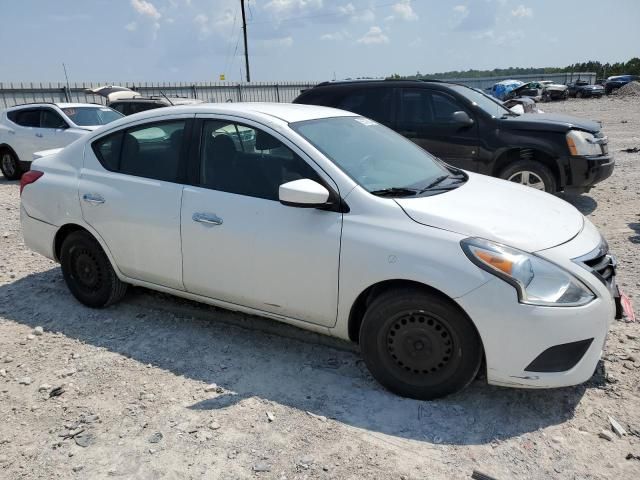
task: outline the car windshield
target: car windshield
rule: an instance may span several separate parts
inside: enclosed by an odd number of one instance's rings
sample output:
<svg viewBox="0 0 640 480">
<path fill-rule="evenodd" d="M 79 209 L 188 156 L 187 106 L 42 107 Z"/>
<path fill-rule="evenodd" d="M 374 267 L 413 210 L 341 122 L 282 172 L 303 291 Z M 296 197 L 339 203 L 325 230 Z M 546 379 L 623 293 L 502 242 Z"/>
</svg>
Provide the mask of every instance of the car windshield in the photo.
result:
<svg viewBox="0 0 640 480">
<path fill-rule="evenodd" d="M 428 153 L 400 135 L 370 119 L 350 116 L 317 119 L 289 124 L 291 128 L 307 140 L 346 173 L 356 182 L 371 193 L 382 196 L 410 196 L 424 194 L 430 189 L 444 190 L 445 180 L 449 179 L 449 189 L 453 188 L 461 183 L 461 175 L 466 181 L 466 175 L 453 169 L 454 174 L 441 163 Z"/>
<path fill-rule="evenodd" d="M 72 122 L 79 126 L 93 126 L 104 125 L 118 119 L 123 117 L 124 115 L 108 107 L 103 107 L 98 106 L 94 107 L 72 107 L 62 108 L 62 110 L 69 118 Z"/>
<path fill-rule="evenodd" d="M 496 100 L 487 95 L 486 95 L 468 87 L 460 85 L 449 85 L 450 88 L 462 95 L 472 102 L 474 105 L 495 118 L 499 118 L 505 115 L 516 115 Z"/>
</svg>

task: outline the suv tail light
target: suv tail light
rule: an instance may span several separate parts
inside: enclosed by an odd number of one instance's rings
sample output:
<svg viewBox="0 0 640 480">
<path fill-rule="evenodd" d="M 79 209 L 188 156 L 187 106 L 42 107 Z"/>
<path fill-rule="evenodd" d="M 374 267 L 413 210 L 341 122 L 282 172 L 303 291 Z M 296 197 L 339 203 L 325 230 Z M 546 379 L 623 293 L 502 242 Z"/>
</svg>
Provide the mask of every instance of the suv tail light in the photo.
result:
<svg viewBox="0 0 640 480">
<path fill-rule="evenodd" d="M 45 174 L 43 172 L 35 170 L 29 170 L 22 175 L 20 182 L 20 194 L 22 194 L 23 189 L 28 185 L 36 181 Z"/>
</svg>

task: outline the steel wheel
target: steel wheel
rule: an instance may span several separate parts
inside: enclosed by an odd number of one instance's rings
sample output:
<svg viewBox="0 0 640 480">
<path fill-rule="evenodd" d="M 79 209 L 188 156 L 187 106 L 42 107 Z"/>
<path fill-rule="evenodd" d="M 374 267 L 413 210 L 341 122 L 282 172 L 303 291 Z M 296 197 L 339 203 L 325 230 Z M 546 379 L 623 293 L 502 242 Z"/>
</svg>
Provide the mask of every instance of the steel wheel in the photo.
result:
<svg viewBox="0 0 640 480">
<path fill-rule="evenodd" d="M 539 175 L 534 172 L 530 171 L 520 171 L 514 173 L 506 179 L 512 182 L 521 184 L 542 191 L 546 191 L 545 184 L 543 180 Z"/>
<path fill-rule="evenodd" d="M 85 248 L 71 249 L 70 275 L 79 288 L 89 293 L 94 293 L 98 291 L 102 288 L 103 272 L 94 254 L 89 250 Z"/>
<path fill-rule="evenodd" d="M 3 152 L 1 159 L 1 166 L 3 174 L 8 178 L 12 178 L 15 177 L 17 169 L 16 166 L 15 161 L 12 155 L 7 152 Z"/>
<path fill-rule="evenodd" d="M 424 382 L 428 376 L 441 377 L 445 370 L 456 369 L 461 359 L 453 354 L 457 347 L 455 337 L 445 323 L 437 317 L 424 311 L 406 311 L 398 314 L 391 324 L 386 333 L 387 345 L 387 353 L 390 366 L 395 370 L 397 375 L 411 382 Z"/>
</svg>

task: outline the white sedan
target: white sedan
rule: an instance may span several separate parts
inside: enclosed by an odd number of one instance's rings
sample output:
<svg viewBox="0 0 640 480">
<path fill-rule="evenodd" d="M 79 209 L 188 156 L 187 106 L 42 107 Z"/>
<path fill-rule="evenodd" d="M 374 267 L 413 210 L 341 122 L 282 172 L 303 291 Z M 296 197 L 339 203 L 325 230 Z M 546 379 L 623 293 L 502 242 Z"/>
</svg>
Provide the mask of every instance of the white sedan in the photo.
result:
<svg viewBox="0 0 640 480">
<path fill-rule="evenodd" d="M 91 133 L 56 154 L 36 160 L 31 171 L 23 175 L 21 217 L 25 242 L 31 249 L 59 262 L 70 292 L 86 306 L 101 308 L 122 300 L 128 285 L 142 286 L 229 309 L 257 314 L 358 343 L 372 375 L 389 389 L 401 395 L 427 400 L 463 389 L 486 364 L 486 376 L 490 384 L 539 388 L 577 384 L 590 378 L 601 355 L 610 321 L 616 313 L 615 262 L 598 230 L 573 207 L 551 195 L 509 182 L 462 171 L 448 166 L 383 125 L 348 112 L 316 106 L 259 103 L 206 105 L 164 108 L 121 119 Z"/>
</svg>

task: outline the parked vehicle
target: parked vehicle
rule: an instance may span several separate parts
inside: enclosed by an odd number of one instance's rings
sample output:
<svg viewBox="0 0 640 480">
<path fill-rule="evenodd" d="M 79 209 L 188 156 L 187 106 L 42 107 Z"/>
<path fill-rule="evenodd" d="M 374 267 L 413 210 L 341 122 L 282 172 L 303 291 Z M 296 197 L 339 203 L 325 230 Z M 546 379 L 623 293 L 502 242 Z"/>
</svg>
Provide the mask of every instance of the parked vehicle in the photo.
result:
<svg viewBox="0 0 640 480">
<path fill-rule="evenodd" d="M 600 98 L 605 92 L 605 88 L 601 85 L 595 84 L 591 84 L 585 80 L 578 80 L 573 83 L 568 85 L 568 92 L 571 97 L 582 98 L 592 98 L 590 97 Z"/>
<path fill-rule="evenodd" d="M 598 123 L 569 116 L 553 114 L 518 115 L 504 107 L 501 103 L 466 86 L 435 81 L 381 80 L 364 82 L 326 82 L 303 92 L 293 102 L 335 107 L 354 112 L 373 119 L 395 130 L 451 165 L 467 170 L 498 177 L 550 192 L 562 190 L 573 193 L 587 192 L 597 183 L 609 177 L 613 173 L 614 161 L 608 152 L 607 140 Z"/>
<path fill-rule="evenodd" d="M 492 86 L 490 90 L 492 96 L 500 100 L 504 100 L 508 98 L 510 93 L 515 89 L 523 85 L 523 82 L 518 80 L 505 80 L 497 83 Z"/>
<path fill-rule="evenodd" d="M 530 98 L 538 102 L 540 101 L 547 102 L 553 100 L 563 100 L 568 98 L 567 86 L 563 85 L 554 84 L 550 81 L 541 81 L 537 82 L 529 82 L 515 88 L 505 95 L 505 99 L 510 99 L 520 97 Z"/>
<path fill-rule="evenodd" d="M 565 85 L 555 83 L 549 80 L 544 80 L 537 82 L 543 87 L 545 94 L 548 94 L 548 96 L 543 94 L 543 101 L 548 100 L 566 100 L 568 97 L 568 87 Z"/>
<path fill-rule="evenodd" d="M 461 390 L 474 379 L 485 359 L 488 383 L 508 386 L 555 387 L 583 382 L 591 376 L 599 360 L 609 323 L 616 311 L 615 262 L 598 230 L 569 203 L 539 191 L 450 167 L 377 122 L 345 111 L 313 106 L 260 103 L 172 107 L 122 119 L 91 134 L 58 153 L 38 159 L 21 181 L 21 221 L 26 246 L 61 263 L 63 276 L 72 294 L 87 307 L 105 307 L 122 299 L 130 283 L 226 308 L 260 315 L 359 343 L 365 362 L 376 379 L 392 392 L 426 400 Z M 253 145 L 245 145 L 239 129 L 252 130 Z"/>
<path fill-rule="evenodd" d="M 621 75 L 619 76 L 614 76 L 608 77 L 604 85 L 604 90 L 607 95 L 617 90 L 632 81 L 640 81 L 640 76 L 634 75 Z"/>
<path fill-rule="evenodd" d="M 32 103 L 9 108 L 4 111 L 0 112 L 0 168 L 5 178 L 12 180 L 19 179 L 23 172 L 29 170 L 34 152 L 63 147 L 100 126 L 122 117 L 121 114 L 109 108 L 94 104 L 74 103 Z"/>
<path fill-rule="evenodd" d="M 202 100 L 182 97 L 170 97 L 165 95 L 159 96 L 143 97 L 140 93 L 126 87 L 116 86 L 111 85 L 86 90 L 88 93 L 92 93 L 106 98 L 108 106 L 126 116 L 148 110 L 170 106 L 189 105 L 204 103 Z"/>
</svg>

